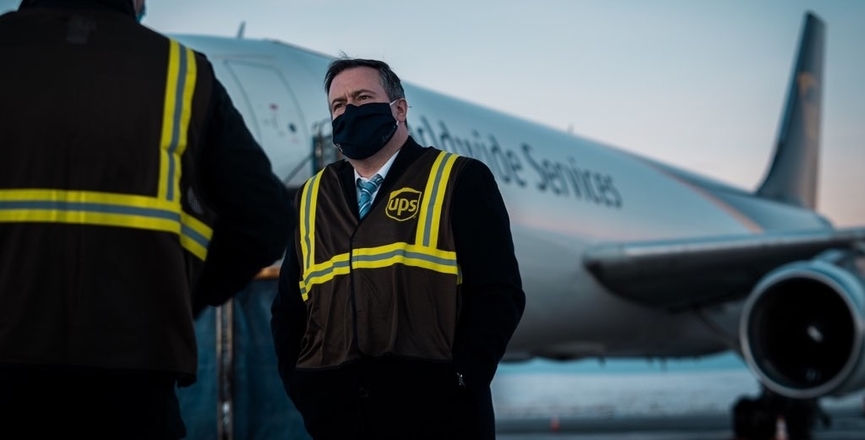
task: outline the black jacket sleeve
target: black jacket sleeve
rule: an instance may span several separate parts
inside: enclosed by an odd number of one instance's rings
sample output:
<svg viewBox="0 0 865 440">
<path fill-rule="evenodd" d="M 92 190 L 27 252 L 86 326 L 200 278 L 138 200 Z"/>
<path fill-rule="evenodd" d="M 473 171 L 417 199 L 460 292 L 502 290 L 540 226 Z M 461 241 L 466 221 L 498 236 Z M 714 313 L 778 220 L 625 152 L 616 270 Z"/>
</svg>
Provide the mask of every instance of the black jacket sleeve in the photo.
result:
<svg viewBox="0 0 865 440">
<path fill-rule="evenodd" d="M 488 387 L 493 378 L 498 364 L 504 354 L 508 343 L 522 316 L 525 306 L 525 298 L 512 238 L 508 213 L 493 175 L 487 166 L 471 158 L 457 180 L 454 194 L 452 219 L 458 262 L 461 268 L 463 280 L 461 289 L 463 302 L 454 342 L 454 363 L 457 371 L 463 375 L 467 387 Z"/>
<path fill-rule="evenodd" d="M 198 311 L 206 305 L 219 305 L 244 288 L 260 270 L 281 258 L 287 242 L 286 228 L 294 218 L 291 214 L 291 204 L 284 185 L 273 172 L 269 159 L 250 133 L 223 86 L 215 78 L 201 154 L 201 185 L 206 203 L 215 211 L 217 218 L 208 250 L 208 256 L 194 290 L 193 309 Z"/>
<path fill-rule="evenodd" d="M 292 229 L 286 255 L 281 266 L 277 292 L 271 307 L 271 327 L 278 364 L 278 369 L 286 391 L 290 396 L 290 377 L 295 367 L 298 358 L 303 337 L 306 330 L 306 306 L 302 299 L 299 286 L 300 276 L 300 266 L 295 248 L 295 240 L 299 239 L 296 228 Z M 297 219 L 292 224 L 297 225 Z"/>
</svg>

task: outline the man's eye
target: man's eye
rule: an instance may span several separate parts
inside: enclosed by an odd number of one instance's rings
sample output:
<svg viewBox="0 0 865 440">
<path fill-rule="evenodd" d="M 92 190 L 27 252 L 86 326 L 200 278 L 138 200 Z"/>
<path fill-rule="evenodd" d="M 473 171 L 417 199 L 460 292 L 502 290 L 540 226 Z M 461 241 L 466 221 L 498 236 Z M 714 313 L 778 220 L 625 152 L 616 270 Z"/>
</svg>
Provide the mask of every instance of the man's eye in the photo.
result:
<svg viewBox="0 0 865 440">
<path fill-rule="evenodd" d="M 371 98 L 369 95 L 362 95 L 358 97 L 359 102 L 360 101 L 364 101 L 367 100 Z"/>
<path fill-rule="evenodd" d="M 343 104 L 341 103 L 334 103 L 332 106 L 331 110 L 333 111 L 339 109 L 343 107 Z"/>
</svg>

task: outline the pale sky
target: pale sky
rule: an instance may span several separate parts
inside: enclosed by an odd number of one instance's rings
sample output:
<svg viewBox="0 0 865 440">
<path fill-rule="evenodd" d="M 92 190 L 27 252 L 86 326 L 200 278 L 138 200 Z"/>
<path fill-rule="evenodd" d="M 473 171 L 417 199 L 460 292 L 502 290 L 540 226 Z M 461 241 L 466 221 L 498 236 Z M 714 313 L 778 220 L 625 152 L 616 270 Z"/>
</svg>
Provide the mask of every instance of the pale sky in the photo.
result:
<svg viewBox="0 0 865 440">
<path fill-rule="evenodd" d="M 764 175 L 772 153 L 804 12 L 813 10 L 827 25 L 821 159 L 818 210 L 840 226 L 865 225 L 865 173 L 859 171 L 865 162 L 865 0 L 523 0 L 472 1 L 468 0 L 149 0 L 144 24 L 164 33 L 234 36 L 244 21 L 246 38 L 279 40 L 326 54 L 379 58 L 389 63 L 404 81 L 441 92 L 600 141 L 712 177 L 746 189 L 753 189 Z M 16 6 L 19 0 L 0 0 L 0 10 Z"/>
</svg>

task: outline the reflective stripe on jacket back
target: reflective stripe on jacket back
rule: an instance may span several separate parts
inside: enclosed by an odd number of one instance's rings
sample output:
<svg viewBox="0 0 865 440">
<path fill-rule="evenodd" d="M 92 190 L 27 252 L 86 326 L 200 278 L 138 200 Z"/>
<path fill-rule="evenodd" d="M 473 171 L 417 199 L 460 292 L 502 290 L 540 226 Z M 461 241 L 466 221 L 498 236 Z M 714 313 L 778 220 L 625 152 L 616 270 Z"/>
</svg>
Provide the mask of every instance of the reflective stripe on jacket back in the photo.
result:
<svg viewBox="0 0 865 440">
<path fill-rule="evenodd" d="M 187 146 L 187 137 L 192 108 L 192 99 L 197 77 L 195 54 L 174 40 L 169 40 L 170 47 L 159 153 L 158 192 L 152 196 L 118 193 L 107 191 L 84 191 L 66 188 L 30 188 L 0 189 L 0 222 L 13 222 L 63 223 L 123 227 L 168 232 L 178 235 L 182 246 L 201 260 L 205 259 L 212 230 L 207 224 L 182 210 L 180 193 L 181 161 Z"/>
</svg>

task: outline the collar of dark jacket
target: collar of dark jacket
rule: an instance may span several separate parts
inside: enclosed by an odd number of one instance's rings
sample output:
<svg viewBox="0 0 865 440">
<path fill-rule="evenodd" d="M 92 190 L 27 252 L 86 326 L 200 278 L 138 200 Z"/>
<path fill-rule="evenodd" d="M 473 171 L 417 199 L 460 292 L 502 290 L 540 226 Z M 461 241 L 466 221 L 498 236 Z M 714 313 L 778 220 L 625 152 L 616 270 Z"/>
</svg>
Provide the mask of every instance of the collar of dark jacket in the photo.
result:
<svg viewBox="0 0 865 440">
<path fill-rule="evenodd" d="M 133 4 L 133 0 L 22 0 L 18 10 L 42 7 L 54 8 L 77 9 L 108 9 L 115 10 L 134 17 L 135 13 Z"/>
<path fill-rule="evenodd" d="M 401 148 L 399 153 L 390 169 L 397 171 L 393 174 L 397 176 L 401 175 L 404 170 L 415 161 L 416 158 L 421 155 L 424 149 L 410 136 L 409 136 Z M 390 170 L 387 174 L 390 175 Z"/>
</svg>

